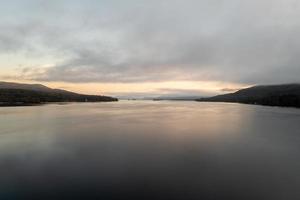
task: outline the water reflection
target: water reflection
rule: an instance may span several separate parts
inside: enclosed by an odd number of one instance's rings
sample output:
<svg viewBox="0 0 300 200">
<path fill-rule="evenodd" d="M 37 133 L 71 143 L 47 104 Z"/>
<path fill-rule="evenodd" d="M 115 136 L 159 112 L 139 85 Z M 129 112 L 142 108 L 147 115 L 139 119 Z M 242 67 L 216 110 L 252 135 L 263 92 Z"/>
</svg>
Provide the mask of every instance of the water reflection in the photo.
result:
<svg viewBox="0 0 300 200">
<path fill-rule="evenodd" d="M 300 110 L 231 104 L 186 102 L 124 102 L 117 103 L 54 105 L 20 108 L 0 108 L 0 199 L 151 199 L 295 199 L 299 198 L 300 175 L 299 168 L 300 138 L 298 132 L 300 128 Z"/>
</svg>

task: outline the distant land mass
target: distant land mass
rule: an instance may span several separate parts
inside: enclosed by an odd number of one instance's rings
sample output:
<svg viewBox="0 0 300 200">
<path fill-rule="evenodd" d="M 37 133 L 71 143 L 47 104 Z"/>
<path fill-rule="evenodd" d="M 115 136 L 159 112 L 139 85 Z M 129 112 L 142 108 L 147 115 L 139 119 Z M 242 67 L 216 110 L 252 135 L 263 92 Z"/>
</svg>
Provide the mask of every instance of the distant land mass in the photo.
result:
<svg viewBox="0 0 300 200">
<path fill-rule="evenodd" d="M 0 106 L 16 106 L 35 105 L 47 103 L 66 102 L 105 102 L 118 101 L 118 99 L 113 97 L 93 95 L 85 95 L 58 89 L 52 89 L 43 85 L 39 84 L 25 84 L 5 82 L 0 82 Z"/>
<path fill-rule="evenodd" d="M 162 96 L 160 97 L 152 98 L 152 100 L 157 101 L 171 100 L 172 101 L 194 101 L 202 97 L 198 96 Z"/>
<path fill-rule="evenodd" d="M 208 102 L 230 102 L 237 103 L 254 104 L 272 106 L 295 107 L 300 108 L 300 84 L 284 84 L 282 85 L 268 85 L 256 86 L 249 88 L 240 90 L 234 93 L 226 94 L 207 98 L 203 98 L 197 99 L 197 101 Z"/>
</svg>

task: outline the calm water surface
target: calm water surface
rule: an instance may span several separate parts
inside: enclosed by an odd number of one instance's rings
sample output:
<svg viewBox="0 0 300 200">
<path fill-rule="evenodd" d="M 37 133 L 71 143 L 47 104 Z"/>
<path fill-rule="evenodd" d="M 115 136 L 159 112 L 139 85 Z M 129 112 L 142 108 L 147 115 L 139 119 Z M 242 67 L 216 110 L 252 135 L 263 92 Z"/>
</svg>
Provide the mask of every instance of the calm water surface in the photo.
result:
<svg viewBox="0 0 300 200">
<path fill-rule="evenodd" d="M 117 103 L 51 105 L 35 107 L 0 108 L 0 199 L 101 199 L 105 200 L 116 199 L 183 199 L 242 199 L 287 200 L 300 199 L 300 109 L 255 106 L 236 104 L 183 102 L 122 101 Z"/>
</svg>

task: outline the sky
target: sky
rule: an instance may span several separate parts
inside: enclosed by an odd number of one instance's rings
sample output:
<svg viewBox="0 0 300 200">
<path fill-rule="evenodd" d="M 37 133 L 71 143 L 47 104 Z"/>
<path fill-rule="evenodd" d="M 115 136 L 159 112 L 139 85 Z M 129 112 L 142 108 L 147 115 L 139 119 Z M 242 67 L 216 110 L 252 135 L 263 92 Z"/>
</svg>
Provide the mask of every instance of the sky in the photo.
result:
<svg viewBox="0 0 300 200">
<path fill-rule="evenodd" d="M 228 92 L 258 84 L 276 84 L 300 82 L 300 0 L 148 0 L 36 0 L 0 0 L 0 80 L 7 81 L 31 83 L 41 83 L 52 87 L 90 94 L 102 94 L 118 96 L 198 95 L 205 96 Z"/>
</svg>

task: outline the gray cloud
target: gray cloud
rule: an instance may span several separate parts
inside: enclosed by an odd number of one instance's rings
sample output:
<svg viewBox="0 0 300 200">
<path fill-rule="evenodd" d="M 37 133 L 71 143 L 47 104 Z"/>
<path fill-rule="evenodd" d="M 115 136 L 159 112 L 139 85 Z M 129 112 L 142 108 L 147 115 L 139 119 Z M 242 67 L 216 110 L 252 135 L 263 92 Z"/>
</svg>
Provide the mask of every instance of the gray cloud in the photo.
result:
<svg viewBox="0 0 300 200">
<path fill-rule="evenodd" d="M 295 82 L 299 82 L 300 72 L 300 42 L 298 38 L 300 34 L 300 2 L 296 0 L 256 0 L 250 1 L 226 0 L 195 0 L 181 1 L 177 0 L 131 1 L 86 1 L 85 3 L 78 1 L 36 1 L 31 0 L 29 4 L 19 4 L 11 7 L 20 13 L 13 16 L 7 12 L 2 14 L 4 19 L 0 24 L 1 31 L 0 36 L 0 54 L 25 52 L 32 59 L 46 55 L 53 58 L 53 66 L 46 68 L 32 66 L 19 73 L 19 77 L 41 81 L 92 82 L 135 82 L 177 80 L 217 80 L 251 84 Z"/>
</svg>

